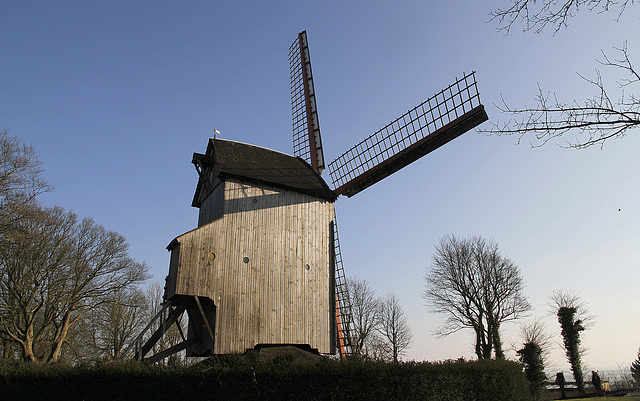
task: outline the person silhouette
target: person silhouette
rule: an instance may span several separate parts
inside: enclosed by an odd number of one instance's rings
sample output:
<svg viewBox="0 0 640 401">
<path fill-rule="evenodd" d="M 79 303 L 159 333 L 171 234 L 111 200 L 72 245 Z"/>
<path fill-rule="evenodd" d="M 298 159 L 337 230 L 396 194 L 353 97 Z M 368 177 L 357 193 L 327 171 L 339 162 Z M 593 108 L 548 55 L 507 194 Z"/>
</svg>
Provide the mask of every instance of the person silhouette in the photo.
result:
<svg viewBox="0 0 640 401">
<path fill-rule="evenodd" d="M 597 393 L 603 396 L 605 392 L 602 388 L 601 378 L 600 377 L 597 371 L 592 371 L 592 383 Z"/>
<path fill-rule="evenodd" d="M 558 372 L 556 376 L 556 383 L 559 387 L 561 392 L 561 396 L 560 399 L 566 399 L 567 397 L 566 395 L 564 385 L 565 387 L 565 380 L 564 376 L 562 372 Z"/>
</svg>

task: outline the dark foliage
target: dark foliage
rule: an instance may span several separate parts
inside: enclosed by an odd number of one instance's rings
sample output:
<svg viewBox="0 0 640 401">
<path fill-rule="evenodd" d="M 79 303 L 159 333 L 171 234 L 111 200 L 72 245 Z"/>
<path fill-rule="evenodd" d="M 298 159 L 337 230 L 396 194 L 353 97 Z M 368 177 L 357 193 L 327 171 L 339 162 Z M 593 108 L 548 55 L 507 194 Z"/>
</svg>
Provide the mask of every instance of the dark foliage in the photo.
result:
<svg viewBox="0 0 640 401">
<path fill-rule="evenodd" d="M 630 368 L 632 376 L 637 383 L 640 384 L 640 350 L 639 348 L 637 360 L 633 361 Z"/>
<path fill-rule="evenodd" d="M 573 375 L 575 379 L 578 389 L 581 394 L 585 393 L 580 351 L 580 332 L 584 330 L 581 319 L 576 320 L 577 307 L 560 307 L 557 312 L 558 320 L 561 326 L 561 332 L 567 357 L 570 363 Z"/>
<path fill-rule="evenodd" d="M 520 360 L 523 364 L 525 368 L 525 374 L 529 382 L 529 385 L 532 396 L 537 399 L 544 392 L 546 377 L 544 371 L 545 369 L 542 348 L 534 342 L 528 342 L 524 344 L 523 348 L 517 351 Z"/>
<path fill-rule="evenodd" d="M 386 363 L 357 360 L 342 362 L 324 359 L 317 363 L 303 363 L 282 358 L 267 362 L 236 356 L 214 358 L 190 368 L 176 369 L 147 366 L 133 362 L 103 365 L 96 367 L 67 367 L 56 365 L 28 365 L 21 363 L 0 363 L 0 394 L 10 400 L 56 399 L 129 400 L 195 400 L 210 399 L 241 400 L 252 399 L 275 400 L 285 399 L 332 400 L 366 399 L 371 400 L 499 400 L 531 400 L 526 379 L 519 364 L 505 361 L 454 362 L 432 363 Z"/>
</svg>

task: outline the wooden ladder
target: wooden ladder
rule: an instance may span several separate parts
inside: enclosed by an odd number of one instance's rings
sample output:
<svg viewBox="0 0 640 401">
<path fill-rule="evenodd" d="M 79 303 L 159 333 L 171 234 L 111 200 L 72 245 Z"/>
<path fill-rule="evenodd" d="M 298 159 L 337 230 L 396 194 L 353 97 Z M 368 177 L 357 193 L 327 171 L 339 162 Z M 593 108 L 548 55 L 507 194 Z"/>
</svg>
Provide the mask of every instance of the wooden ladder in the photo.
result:
<svg viewBox="0 0 640 401">
<path fill-rule="evenodd" d="M 353 352 L 352 348 L 351 333 L 353 322 L 350 302 L 341 254 L 337 225 L 337 220 L 334 214 L 334 228 L 333 232 L 334 236 L 335 268 L 336 314 L 337 337 L 338 343 L 338 350 L 341 358 L 345 358 Z"/>
</svg>

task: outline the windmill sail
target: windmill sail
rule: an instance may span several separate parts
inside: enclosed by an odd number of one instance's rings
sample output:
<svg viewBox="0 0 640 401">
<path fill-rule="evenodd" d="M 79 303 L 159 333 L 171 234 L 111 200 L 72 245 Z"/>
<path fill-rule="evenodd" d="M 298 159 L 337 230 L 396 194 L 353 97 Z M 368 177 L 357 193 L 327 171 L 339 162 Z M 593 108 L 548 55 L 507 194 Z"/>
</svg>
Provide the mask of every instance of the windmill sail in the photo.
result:
<svg viewBox="0 0 640 401">
<path fill-rule="evenodd" d="M 315 96 L 306 31 L 302 31 L 290 47 L 289 55 L 291 78 L 292 117 L 293 123 L 293 141 L 294 155 L 302 158 L 313 167 L 318 174 L 325 168 Z"/>
<path fill-rule="evenodd" d="M 488 119 L 487 115 L 480 101 L 474 72 L 472 72 L 414 108 L 353 147 L 328 165 L 336 193 L 350 197 L 372 185 L 452 140 Z"/>
</svg>

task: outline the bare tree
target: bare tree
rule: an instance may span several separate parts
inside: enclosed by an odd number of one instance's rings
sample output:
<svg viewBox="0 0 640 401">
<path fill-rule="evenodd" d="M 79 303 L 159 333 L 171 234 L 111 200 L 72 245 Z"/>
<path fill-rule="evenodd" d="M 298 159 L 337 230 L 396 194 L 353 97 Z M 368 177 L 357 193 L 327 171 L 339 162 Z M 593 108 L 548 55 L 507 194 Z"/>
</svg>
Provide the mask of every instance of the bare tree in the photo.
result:
<svg viewBox="0 0 640 401">
<path fill-rule="evenodd" d="M 353 320 L 353 330 L 351 334 L 353 343 L 353 352 L 366 357 L 374 345 L 371 341 L 373 334 L 378 323 L 380 314 L 380 302 L 376 295 L 375 291 L 369 285 L 366 280 L 363 280 L 356 277 L 349 277 L 347 280 L 347 288 L 350 301 Z"/>
<path fill-rule="evenodd" d="M 84 218 L 77 226 L 71 241 L 68 262 L 58 272 L 60 286 L 55 288 L 56 294 L 60 298 L 53 305 L 55 312 L 52 316 L 51 322 L 54 329 L 52 339 L 52 348 L 48 359 L 52 362 L 56 361 L 66 337 L 67 331 L 72 324 L 92 309 L 109 302 L 114 294 L 119 291 L 142 282 L 148 278 L 148 266 L 143 263 L 139 263 L 128 257 L 128 244 L 125 238 L 117 233 L 107 230 L 89 218 Z"/>
<path fill-rule="evenodd" d="M 186 312 L 177 320 L 177 324 L 171 325 L 164 335 L 156 342 L 153 349 L 154 353 L 160 352 L 178 344 L 185 340 L 186 333 L 183 331 L 188 325 L 188 318 Z M 146 317 L 147 322 L 151 320 L 161 310 L 164 300 L 164 288 L 160 282 L 153 282 L 148 287 L 146 293 L 147 304 Z M 186 351 L 172 354 L 164 360 L 164 363 L 170 366 L 174 366 L 184 364 Z M 155 331 L 159 326 L 152 328 L 151 332 Z"/>
<path fill-rule="evenodd" d="M 523 343 L 533 343 L 538 345 L 542 352 L 543 359 L 546 363 L 552 344 L 552 339 L 547 330 L 546 326 L 542 320 L 537 319 L 532 321 L 522 323 L 520 326 L 520 337 Z"/>
<path fill-rule="evenodd" d="M 17 356 L 16 343 L 12 339 L 12 338 L 0 331 L 0 343 L 2 346 L 2 353 L 1 358 L 6 359 L 15 360 Z"/>
<path fill-rule="evenodd" d="M 505 122 L 496 122 L 488 129 L 478 130 L 481 132 L 500 135 L 517 135 L 520 142 L 526 135 L 533 147 L 542 146 L 552 139 L 574 133 L 576 137 L 568 138 L 565 146 L 571 148 L 584 148 L 596 145 L 603 146 L 607 139 L 624 137 L 628 130 L 640 127 L 640 98 L 635 94 L 640 80 L 640 75 L 632 63 L 626 42 L 620 47 L 613 47 L 618 56 L 612 57 L 602 52 L 603 59 L 597 62 L 611 70 L 621 70 L 626 76 L 618 82 L 618 86 L 625 89 L 627 94 L 611 97 L 611 88 L 606 87 L 598 70 L 594 79 L 580 76 L 595 89 L 595 94 L 581 103 L 575 100 L 568 102 L 559 100 L 555 93 L 545 92 L 540 87 L 533 107 L 511 107 L 503 100 L 500 110 L 510 118 Z M 619 12 L 618 18 L 622 15 L 628 5 L 634 4 L 634 0 L 571 0 L 559 2 L 554 0 L 512 0 L 512 6 L 506 9 L 498 9 L 491 12 L 492 19 L 498 21 L 500 25 L 499 30 L 508 34 L 515 23 L 522 21 L 525 31 L 541 32 L 547 28 L 552 28 L 556 34 L 567 25 L 567 21 L 582 9 L 601 12 L 605 12 L 617 7 Z"/>
<path fill-rule="evenodd" d="M 70 328 L 91 310 L 109 302 L 111 298 L 117 291 L 136 285 L 146 279 L 148 267 L 144 264 L 133 261 L 128 255 L 128 244 L 121 235 L 107 230 L 90 219 L 86 218 L 78 222 L 77 216 L 58 207 L 42 208 L 32 204 L 30 213 L 14 222 L 9 235 L 0 249 L 0 331 L 20 345 L 24 359 L 30 361 L 45 359 L 50 362 L 57 361 L 63 346 L 66 342 Z"/>
<path fill-rule="evenodd" d="M 101 358 L 110 359 L 118 359 L 121 353 L 136 337 L 148 321 L 146 312 L 148 307 L 145 295 L 139 288 L 123 288 L 118 290 L 108 298 L 106 302 L 91 310 L 87 315 L 87 323 L 90 330 L 93 346 L 100 351 Z"/>
<path fill-rule="evenodd" d="M 27 213 L 33 211 L 32 205 L 36 204 L 38 195 L 52 190 L 53 188 L 42 176 L 43 170 L 37 154 L 33 147 L 22 142 L 16 137 L 10 135 L 8 130 L 4 127 L 0 132 L 0 252 L 8 252 L 9 241 L 15 233 L 15 229 L 21 227 L 18 223 Z M 18 348 L 24 352 L 24 345 L 0 328 L 0 339 L 2 343 L 2 357 L 7 358 L 15 358 Z M 32 319 L 31 310 L 40 308 L 32 297 L 21 301 L 26 313 L 22 318 L 23 322 Z M 7 285 L 9 281 L 20 281 L 23 277 L 7 277 L 2 269 L 0 273 L 0 296 L 7 293 Z M 4 299 L 0 299 L 0 322 L 7 322 L 17 318 L 6 313 L 6 308 L 1 305 Z M 55 227 L 48 227 L 49 231 L 55 231 Z M 19 229 L 17 233 L 23 233 Z M 31 302 L 31 306 L 25 305 Z M 17 306 L 13 304 L 11 308 Z"/>
<path fill-rule="evenodd" d="M 412 333 L 404 312 L 395 293 L 390 293 L 380 301 L 380 318 L 377 330 L 380 336 L 383 341 L 382 346 L 387 351 L 386 353 L 394 362 L 398 362 L 399 358 L 405 354 L 407 349 L 411 345 L 412 337 Z"/>
<path fill-rule="evenodd" d="M 38 195 L 52 190 L 53 188 L 42 176 L 43 170 L 37 154 L 33 147 L 20 142 L 18 138 L 9 135 L 9 131 L 5 128 L 0 131 L 0 246 L 6 239 L 10 225 L 31 209 L 27 206 L 33 203 Z"/>
<path fill-rule="evenodd" d="M 34 207 L 28 216 L 13 222 L 10 234 L 0 249 L 0 329 L 4 335 L 19 345 L 24 359 L 32 362 L 37 359 L 35 351 L 40 342 L 49 333 L 50 320 L 55 312 L 58 299 L 56 292 L 49 290 L 59 287 L 57 270 L 65 263 L 68 250 L 66 241 L 72 232 L 76 222 L 75 215 L 65 212 L 60 208 L 41 209 Z"/>
<path fill-rule="evenodd" d="M 380 361 L 389 361 L 393 359 L 393 356 L 390 348 L 385 338 L 380 335 L 379 330 L 376 329 L 369 337 L 367 340 L 366 349 L 366 357 L 373 360 Z"/>
<path fill-rule="evenodd" d="M 106 302 L 92 309 L 71 326 L 67 334 L 66 346 L 64 347 L 59 359 L 69 363 L 104 361 L 118 359 L 123 351 L 134 339 L 148 322 L 147 313 L 148 306 L 144 291 L 136 287 L 129 287 L 117 291 L 111 296 L 107 297 Z"/>
<path fill-rule="evenodd" d="M 431 311 L 447 316 L 444 326 L 435 333 L 440 336 L 445 336 L 467 328 L 473 329 L 476 335 L 475 352 L 479 359 L 490 359 L 494 350 L 496 358 L 503 358 L 503 354 L 500 336 L 500 327 L 502 323 L 517 320 L 532 308 L 524 295 L 522 278 L 519 269 L 514 262 L 500 254 L 497 243 L 478 236 L 467 238 L 460 238 L 450 235 L 441 239 L 433 258 L 432 267 L 425 276 L 426 288 L 422 295 Z"/>
<path fill-rule="evenodd" d="M 584 351 L 581 347 L 581 342 L 580 333 L 585 330 L 586 325 L 593 319 L 588 313 L 585 303 L 581 301 L 580 297 L 575 293 L 561 290 L 555 290 L 551 296 L 551 305 L 556 314 L 561 327 L 561 332 L 563 339 L 563 343 L 568 361 L 569 361 L 576 384 L 580 393 L 585 394 L 584 379 L 582 369 L 582 356 Z"/>
</svg>

